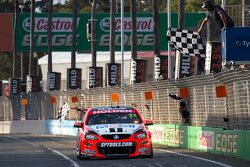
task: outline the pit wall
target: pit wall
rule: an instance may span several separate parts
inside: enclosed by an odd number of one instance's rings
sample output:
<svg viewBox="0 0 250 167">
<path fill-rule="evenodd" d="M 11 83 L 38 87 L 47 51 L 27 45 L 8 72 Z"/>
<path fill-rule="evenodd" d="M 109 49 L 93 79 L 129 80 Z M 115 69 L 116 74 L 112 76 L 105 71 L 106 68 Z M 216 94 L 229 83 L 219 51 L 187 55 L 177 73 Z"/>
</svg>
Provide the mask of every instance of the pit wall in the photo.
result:
<svg viewBox="0 0 250 167">
<path fill-rule="evenodd" d="M 207 152 L 214 154 L 218 154 L 230 157 L 234 157 L 246 160 L 250 160 L 250 130 L 225 130 L 221 128 L 198 127 L 190 126 L 173 125 L 163 124 L 157 124 L 148 127 L 152 134 L 153 143 L 175 147 L 182 148 Z M 73 127 L 75 121 L 65 121 L 62 123 L 58 120 L 27 120 L 25 121 L 0 121 L 0 134 L 26 133 L 43 134 L 50 134 L 63 135 L 76 136 L 77 132 L 77 128 Z"/>
</svg>

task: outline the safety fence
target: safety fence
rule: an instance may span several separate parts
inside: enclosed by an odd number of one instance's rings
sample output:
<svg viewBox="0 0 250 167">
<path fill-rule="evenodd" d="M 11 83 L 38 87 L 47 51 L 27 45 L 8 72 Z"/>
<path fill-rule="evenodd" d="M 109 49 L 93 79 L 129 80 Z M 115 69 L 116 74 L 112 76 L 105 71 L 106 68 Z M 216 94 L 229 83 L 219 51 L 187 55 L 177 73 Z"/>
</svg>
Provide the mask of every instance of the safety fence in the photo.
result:
<svg viewBox="0 0 250 167">
<path fill-rule="evenodd" d="M 234 21 L 236 27 L 237 26 L 250 26 L 250 5 L 227 5 L 226 8 L 227 13 L 231 16 Z"/>
<path fill-rule="evenodd" d="M 242 69 L 236 70 L 230 70 L 215 74 L 195 76 L 176 80 L 165 80 L 149 83 L 150 82 L 118 87 L 95 88 L 80 90 L 60 91 L 56 91 L 44 93 L 39 93 L 21 94 L 20 96 L 0 97 L 1 104 L 0 107 L 0 121 L 17 120 L 44 120 L 55 119 L 61 106 L 66 102 L 70 105 L 71 109 L 68 114 L 66 119 L 71 120 L 82 119 L 82 112 L 76 109 L 84 110 L 90 107 L 103 106 L 124 106 L 132 105 L 138 109 L 145 119 L 151 119 L 158 124 L 182 124 L 182 118 L 179 112 L 179 101 L 171 98 L 168 94 L 175 94 L 179 96 L 180 88 L 188 88 L 188 96 L 187 100 L 191 121 L 190 125 L 197 126 L 205 126 L 229 129 L 250 129 L 249 85 L 250 71 Z M 217 86 L 225 85 L 227 89 L 227 97 L 217 98 L 216 91 Z M 152 101 L 145 100 L 145 92 L 152 91 L 153 97 Z M 119 102 L 112 102 L 111 97 L 116 92 L 119 96 Z M 27 104 L 22 105 L 22 98 L 27 99 Z M 72 102 L 72 97 L 77 97 L 77 102 Z M 51 103 L 51 97 L 55 97 L 55 103 Z"/>
</svg>

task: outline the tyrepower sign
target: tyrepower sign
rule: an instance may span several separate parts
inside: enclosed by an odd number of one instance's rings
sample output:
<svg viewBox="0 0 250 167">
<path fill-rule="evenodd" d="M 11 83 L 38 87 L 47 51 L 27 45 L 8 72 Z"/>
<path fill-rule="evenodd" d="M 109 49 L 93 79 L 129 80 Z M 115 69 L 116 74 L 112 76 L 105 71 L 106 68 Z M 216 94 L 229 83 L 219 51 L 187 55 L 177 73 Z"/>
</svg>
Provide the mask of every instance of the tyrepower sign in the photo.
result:
<svg viewBox="0 0 250 167">
<path fill-rule="evenodd" d="M 52 21 L 52 47 L 53 51 L 71 51 L 72 37 L 72 27 L 73 23 L 72 14 L 68 13 L 54 13 Z M 136 26 L 137 30 L 137 37 L 138 51 L 146 51 L 153 50 L 154 44 L 154 33 L 153 29 L 154 25 L 153 17 L 151 13 L 138 13 Z M 35 15 L 34 40 L 33 38 L 34 46 L 34 51 L 40 51 L 44 52 L 47 51 L 48 37 L 47 39 L 48 21 L 48 14 L 40 13 Z M 109 38 L 110 18 L 109 13 L 97 13 L 96 16 L 97 20 L 96 24 L 97 46 L 97 51 L 109 51 Z M 91 43 L 87 38 L 87 24 L 91 17 L 90 13 L 80 13 L 77 15 L 76 36 L 76 50 L 79 52 L 90 52 Z M 26 13 L 19 14 L 17 26 L 17 38 L 16 43 L 17 51 L 29 52 L 30 32 L 30 15 Z M 131 50 L 131 34 L 132 24 L 131 19 L 128 14 L 125 14 L 123 25 L 119 15 L 116 16 L 115 21 L 115 49 L 120 51 L 121 39 L 121 35 L 120 31 L 122 24 L 124 31 L 124 48 L 127 52 Z M 167 50 L 167 41 L 166 37 L 167 27 L 167 14 L 161 12 L 159 16 L 160 26 L 160 50 Z M 186 14 L 186 27 L 197 26 L 197 23 L 206 15 L 202 13 L 195 14 Z M 172 18 L 173 22 L 171 26 L 176 27 L 178 18 L 177 14 L 172 14 Z"/>
</svg>

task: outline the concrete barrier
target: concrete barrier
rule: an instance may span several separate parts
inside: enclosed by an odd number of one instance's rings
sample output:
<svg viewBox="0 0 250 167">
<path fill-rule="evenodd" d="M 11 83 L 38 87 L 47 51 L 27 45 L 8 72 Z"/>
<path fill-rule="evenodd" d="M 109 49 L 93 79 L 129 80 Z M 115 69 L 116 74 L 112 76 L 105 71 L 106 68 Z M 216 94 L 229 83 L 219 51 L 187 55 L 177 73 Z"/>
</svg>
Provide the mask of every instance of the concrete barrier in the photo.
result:
<svg viewBox="0 0 250 167">
<path fill-rule="evenodd" d="M 154 143 L 156 143 L 170 146 L 175 147 L 188 149 L 197 150 L 214 154 L 218 154 L 223 155 L 229 157 L 236 157 L 240 159 L 250 160 L 250 152 L 248 148 L 250 147 L 250 130 L 241 130 L 237 129 L 231 130 L 225 130 L 221 128 L 199 127 L 186 126 L 174 125 L 167 125 L 161 124 L 163 125 L 157 125 L 149 126 L 149 130 L 151 131 L 152 135 L 152 139 Z"/>
<path fill-rule="evenodd" d="M 241 130 L 237 129 L 233 130 L 225 130 L 221 128 L 199 127 L 185 126 L 177 125 L 161 124 L 157 124 L 149 127 L 150 132 L 151 130 L 152 135 L 152 139 L 154 143 L 166 145 L 174 147 L 197 150 L 214 154 L 219 154 L 230 157 L 236 157 L 240 159 L 250 160 L 250 141 L 250 130 Z M 58 120 L 28 120 L 26 121 L 0 121 L 0 134 L 26 133 L 43 134 L 48 134 L 65 135 L 76 136 L 78 129 L 73 127 L 75 121 L 67 121 L 67 120 L 62 123 Z"/>
<path fill-rule="evenodd" d="M 38 134 L 45 133 L 45 121 L 43 120 L 26 120 L 22 121 L 0 121 L 0 134 L 5 134 L 22 133 L 31 133 Z"/>
</svg>

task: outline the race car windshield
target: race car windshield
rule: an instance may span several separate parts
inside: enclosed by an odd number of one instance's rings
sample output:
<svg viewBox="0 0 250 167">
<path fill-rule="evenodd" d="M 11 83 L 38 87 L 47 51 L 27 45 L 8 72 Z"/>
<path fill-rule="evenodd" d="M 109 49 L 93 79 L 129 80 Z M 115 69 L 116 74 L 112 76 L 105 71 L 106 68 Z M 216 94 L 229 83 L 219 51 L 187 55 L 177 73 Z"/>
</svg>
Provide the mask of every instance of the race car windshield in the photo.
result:
<svg viewBox="0 0 250 167">
<path fill-rule="evenodd" d="M 87 122 L 87 125 L 104 124 L 114 124 L 127 123 L 131 124 L 129 123 L 137 124 L 141 123 L 141 121 L 139 117 L 136 113 L 109 113 L 107 114 L 97 114 L 89 115 Z"/>
</svg>

